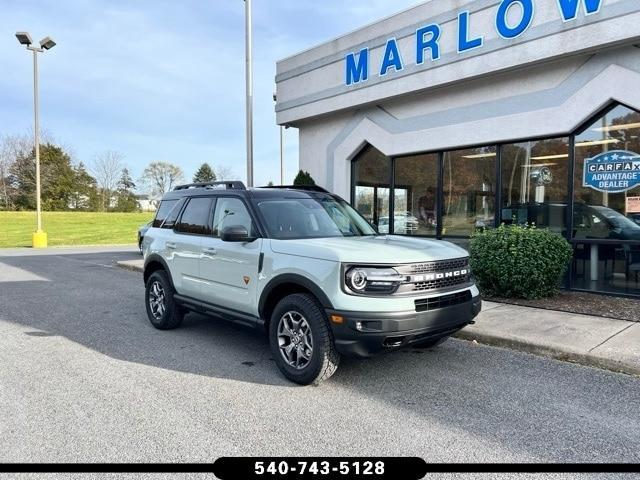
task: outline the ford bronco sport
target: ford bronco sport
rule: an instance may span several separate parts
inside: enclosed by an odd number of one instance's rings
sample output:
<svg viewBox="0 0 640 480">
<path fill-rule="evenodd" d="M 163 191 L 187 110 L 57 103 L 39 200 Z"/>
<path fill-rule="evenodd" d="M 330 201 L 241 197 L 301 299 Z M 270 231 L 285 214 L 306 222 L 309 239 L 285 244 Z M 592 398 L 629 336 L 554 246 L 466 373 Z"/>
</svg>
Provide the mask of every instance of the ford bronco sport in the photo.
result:
<svg viewBox="0 0 640 480">
<path fill-rule="evenodd" d="M 448 242 L 380 234 L 358 212 L 342 199 L 318 187 L 286 187 L 246 189 L 241 182 L 215 182 L 180 186 L 164 196 L 154 221 L 143 239 L 147 315 L 153 326 L 159 329 L 177 328 L 188 311 L 220 317 L 263 330 L 267 333 L 275 362 L 285 377 L 299 384 L 317 383 L 330 377 L 337 369 L 341 355 L 364 357 L 410 345 L 434 345 L 470 323 L 480 311 L 481 301 L 470 271 L 467 251 Z"/>
</svg>

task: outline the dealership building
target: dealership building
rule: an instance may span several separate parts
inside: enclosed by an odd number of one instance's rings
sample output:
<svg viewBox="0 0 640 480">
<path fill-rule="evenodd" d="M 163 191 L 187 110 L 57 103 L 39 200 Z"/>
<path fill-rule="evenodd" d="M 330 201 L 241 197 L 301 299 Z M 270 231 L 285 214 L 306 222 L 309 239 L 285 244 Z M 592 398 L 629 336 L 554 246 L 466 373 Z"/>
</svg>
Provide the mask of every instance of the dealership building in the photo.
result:
<svg viewBox="0 0 640 480">
<path fill-rule="evenodd" d="M 347 199 L 382 232 L 450 240 L 465 246 L 475 229 L 528 221 L 562 234 L 573 244 L 575 253 L 566 287 L 570 289 L 640 296 L 640 0 L 432 0 L 280 61 L 277 66 L 277 122 L 299 129 L 300 168 L 310 172 L 317 183 Z"/>
</svg>

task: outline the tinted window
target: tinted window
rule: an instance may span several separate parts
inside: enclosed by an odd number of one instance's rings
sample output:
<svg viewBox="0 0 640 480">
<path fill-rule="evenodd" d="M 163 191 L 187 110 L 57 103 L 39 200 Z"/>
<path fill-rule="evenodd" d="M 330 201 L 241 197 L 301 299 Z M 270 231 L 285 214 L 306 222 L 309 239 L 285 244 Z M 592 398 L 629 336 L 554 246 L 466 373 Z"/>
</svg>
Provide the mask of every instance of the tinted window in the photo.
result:
<svg viewBox="0 0 640 480">
<path fill-rule="evenodd" d="M 171 210 L 170 210 L 160 228 L 167 229 L 173 229 L 180 213 L 185 202 L 184 199 L 180 199 L 180 200 L 176 202 Z"/>
<path fill-rule="evenodd" d="M 157 228 L 161 226 L 164 221 L 175 205 L 177 204 L 178 200 L 165 200 L 161 202 L 156 214 L 156 216 L 153 223 L 153 227 Z"/>
<path fill-rule="evenodd" d="M 176 226 L 176 231 L 183 233 L 201 235 L 211 235 L 211 214 L 212 198 L 192 198 L 186 206 L 181 217 L 179 222 Z"/>
<path fill-rule="evenodd" d="M 251 237 L 255 236 L 253 229 L 253 223 L 249 213 L 243 202 L 239 198 L 224 197 L 218 198 L 215 213 L 213 225 L 213 235 L 218 238 L 223 229 L 230 226 L 244 226 Z"/>
</svg>

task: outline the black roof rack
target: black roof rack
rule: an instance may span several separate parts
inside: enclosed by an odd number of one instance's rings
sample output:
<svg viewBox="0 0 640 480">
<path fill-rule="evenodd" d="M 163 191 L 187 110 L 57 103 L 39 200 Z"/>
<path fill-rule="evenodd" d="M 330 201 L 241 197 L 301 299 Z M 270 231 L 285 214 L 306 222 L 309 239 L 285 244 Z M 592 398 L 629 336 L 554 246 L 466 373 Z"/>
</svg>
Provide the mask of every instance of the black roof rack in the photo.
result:
<svg viewBox="0 0 640 480">
<path fill-rule="evenodd" d="M 279 186 L 265 186 L 259 188 L 272 189 L 291 189 L 307 191 L 312 191 L 326 193 L 330 193 L 329 191 L 317 185 L 292 185 L 286 186 L 288 185 L 281 185 L 283 186 L 277 185 Z"/>
<path fill-rule="evenodd" d="M 225 189 L 238 190 L 246 190 L 244 183 L 240 181 L 223 181 L 217 182 L 194 183 L 177 186 L 173 189 L 176 191 L 185 190 L 199 188 L 203 188 L 224 187 Z"/>
</svg>

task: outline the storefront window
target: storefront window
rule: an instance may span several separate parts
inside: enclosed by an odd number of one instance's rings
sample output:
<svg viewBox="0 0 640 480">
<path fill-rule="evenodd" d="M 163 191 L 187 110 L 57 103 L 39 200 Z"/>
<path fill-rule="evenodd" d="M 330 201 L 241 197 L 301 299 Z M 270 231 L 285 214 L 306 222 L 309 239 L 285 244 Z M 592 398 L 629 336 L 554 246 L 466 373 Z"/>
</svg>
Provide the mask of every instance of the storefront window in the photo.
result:
<svg viewBox="0 0 640 480">
<path fill-rule="evenodd" d="M 444 161 L 443 184 L 444 191 L 443 218 L 443 236 L 468 236 L 477 228 L 490 227 L 494 226 L 495 210 L 495 200 L 496 146 L 486 147 L 448 152 L 444 152 Z"/>
<path fill-rule="evenodd" d="M 547 227 L 560 234 L 566 234 L 566 223 L 568 196 L 569 138 L 563 138 L 518 143 L 503 146 L 501 152 L 502 199 L 502 223 L 534 224 L 540 227 Z"/>
<path fill-rule="evenodd" d="M 640 269 L 640 226 L 637 221 L 640 210 L 640 114 L 619 104 L 575 137 L 575 175 L 574 182 L 575 198 L 572 236 L 576 242 L 575 253 L 576 262 L 583 262 L 582 268 L 574 268 L 573 285 L 579 288 L 630 293 L 640 293 L 637 273 Z"/>
<path fill-rule="evenodd" d="M 395 159 L 394 232 L 397 234 L 435 236 L 437 231 L 438 167 L 439 160 L 437 154 L 429 154 Z"/>
<path fill-rule="evenodd" d="M 369 222 L 378 226 L 382 232 L 385 228 L 388 233 L 389 217 L 390 189 L 390 176 L 391 160 L 372 146 L 368 146 L 355 157 L 353 168 L 354 192 L 354 206 Z"/>
</svg>

